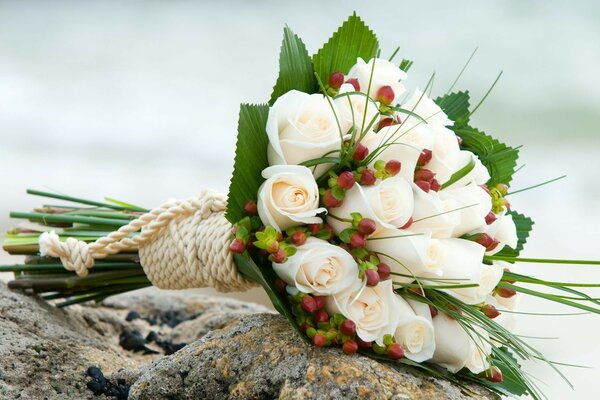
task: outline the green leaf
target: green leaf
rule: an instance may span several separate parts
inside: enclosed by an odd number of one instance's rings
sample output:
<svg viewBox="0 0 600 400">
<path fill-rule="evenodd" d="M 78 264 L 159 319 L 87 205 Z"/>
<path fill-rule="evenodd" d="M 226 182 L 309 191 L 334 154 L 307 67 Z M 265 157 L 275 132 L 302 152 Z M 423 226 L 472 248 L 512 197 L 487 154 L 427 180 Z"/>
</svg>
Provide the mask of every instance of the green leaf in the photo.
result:
<svg viewBox="0 0 600 400">
<path fill-rule="evenodd" d="M 379 46 L 378 41 L 375 35 L 356 14 L 353 14 L 333 35 L 328 41 L 313 57 L 314 67 L 322 82 L 327 82 L 331 73 L 339 71 L 347 74 L 352 66 L 355 65 L 358 57 L 362 58 L 367 62 L 376 56 Z"/>
<path fill-rule="evenodd" d="M 229 189 L 227 213 L 226 217 L 233 224 L 243 218 L 243 209 L 245 202 L 251 199 L 256 199 L 258 190 L 263 181 L 261 174 L 262 170 L 268 166 L 267 153 L 268 140 L 265 129 L 269 110 L 267 105 L 258 105 L 242 104 L 240 108 L 237 142 L 233 174 L 231 180 Z"/>
<path fill-rule="evenodd" d="M 451 120 L 455 122 L 454 127 L 456 129 L 464 126 L 468 124 L 470 115 L 469 108 L 469 103 L 470 97 L 468 91 L 462 92 L 455 92 L 439 97 L 434 100 L 435 102 Z"/>
<path fill-rule="evenodd" d="M 454 129 L 456 134 L 462 139 L 462 148 L 470 151 L 476 154 L 489 171 L 491 178 L 487 185 L 493 186 L 499 183 L 509 184 L 515 171 L 518 157 L 518 149 L 510 147 L 478 130 L 467 125 Z"/>
<path fill-rule="evenodd" d="M 530 218 L 513 210 L 506 213 L 511 215 L 515 224 L 518 238 L 518 243 L 516 249 L 511 248 L 506 246 L 499 252 L 494 255 L 503 256 L 518 257 L 520 253 L 523 249 L 525 244 L 534 224 L 533 220 Z"/>
<path fill-rule="evenodd" d="M 279 75 L 273 90 L 269 104 L 272 105 L 277 99 L 277 98 L 291 90 L 297 90 L 308 93 L 314 93 L 318 92 L 318 84 L 314 74 L 313 64 L 304 44 L 300 38 L 292 32 L 290 28 L 286 26 L 284 29 L 284 35 L 280 53 L 279 64 Z"/>
<path fill-rule="evenodd" d="M 449 180 L 441 185 L 441 189 L 444 189 L 448 187 L 461 179 L 471 172 L 475 166 L 475 161 L 473 157 L 471 157 L 471 160 L 463 167 L 454 173 L 449 179 Z"/>
</svg>

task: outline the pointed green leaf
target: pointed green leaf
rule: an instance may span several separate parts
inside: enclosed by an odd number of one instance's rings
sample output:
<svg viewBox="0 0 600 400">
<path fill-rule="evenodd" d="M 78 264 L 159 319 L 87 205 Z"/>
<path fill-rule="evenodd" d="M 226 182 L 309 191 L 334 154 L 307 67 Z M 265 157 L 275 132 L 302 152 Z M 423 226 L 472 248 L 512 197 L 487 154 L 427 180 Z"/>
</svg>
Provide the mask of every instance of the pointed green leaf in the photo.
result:
<svg viewBox="0 0 600 400">
<path fill-rule="evenodd" d="M 512 210 L 507 213 L 511 215 L 515 224 L 518 238 L 518 244 L 516 249 L 512 249 L 508 247 L 504 247 L 501 251 L 494 255 L 503 256 L 518 257 L 520 253 L 523 249 L 534 223 L 532 219 L 513 210 Z"/>
<path fill-rule="evenodd" d="M 469 121 L 470 112 L 469 109 L 469 103 L 470 97 L 468 91 L 463 92 L 455 92 L 436 98 L 435 102 L 448 116 L 451 120 L 455 122 L 454 127 L 456 129 L 465 126 Z"/>
<path fill-rule="evenodd" d="M 489 171 L 491 178 L 488 184 L 492 186 L 498 183 L 509 184 L 515 171 L 518 157 L 518 149 L 510 147 L 506 145 L 478 130 L 467 125 L 459 128 L 454 128 L 455 132 L 462 140 L 462 148 L 470 151 L 476 154 Z"/>
<path fill-rule="evenodd" d="M 263 181 L 261 174 L 262 170 L 268 166 L 267 151 L 268 139 L 266 133 L 266 125 L 269 109 L 267 105 L 258 105 L 242 104 L 240 109 L 237 141 L 233 174 L 230 183 L 228 199 L 227 218 L 233 224 L 243 218 L 243 208 L 246 201 L 251 200 L 256 200 L 258 190 Z"/>
<path fill-rule="evenodd" d="M 284 36 L 280 52 L 279 65 L 280 69 L 278 78 L 273 90 L 269 104 L 272 105 L 278 97 L 293 89 L 308 93 L 314 93 L 318 92 L 318 84 L 314 74 L 313 64 L 304 44 L 300 38 L 292 32 L 290 28 L 286 26 L 284 29 Z"/>
<path fill-rule="evenodd" d="M 347 74 L 352 66 L 356 63 L 358 56 L 368 62 L 372 58 L 376 56 L 378 48 L 378 41 L 375 35 L 355 13 L 337 30 L 329 40 L 313 57 L 314 67 L 322 82 L 327 82 L 331 73 L 339 71 Z"/>
</svg>

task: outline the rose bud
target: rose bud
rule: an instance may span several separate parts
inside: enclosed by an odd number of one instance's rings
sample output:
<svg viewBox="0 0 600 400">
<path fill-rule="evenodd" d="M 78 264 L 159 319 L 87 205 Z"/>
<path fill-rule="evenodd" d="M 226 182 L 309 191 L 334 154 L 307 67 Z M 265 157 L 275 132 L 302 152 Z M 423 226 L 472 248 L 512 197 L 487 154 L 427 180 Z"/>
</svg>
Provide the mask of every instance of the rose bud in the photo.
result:
<svg viewBox="0 0 600 400">
<path fill-rule="evenodd" d="M 431 170 L 421 168 L 421 169 L 416 170 L 414 174 L 414 181 L 423 181 L 430 182 L 434 179 L 435 175 Z"/>
<path fill-rule="evenodd" d="M 364 341 L 358 337 L 356 339 L 357 345 L 361 348 L 367 349 L 372 347 L 373 343 L 373 342 Z"/>
<path fill-rule="evenodd" d="M 395 96 L 395 94 L 391 86 L 382 86 L 378 91 L 376 95 L 376 100 L 382 103 L 387 105 L 391 104 L 394 100 Z"/>
<path fill-rule="evenodd" d="M 441 188 L 441 186 L 437 180 L 438 179 L 433 179 L 430 183 L 430 189 L 436 192 L 438 192 Z"/>
<path fill-rule="evenodd" d="M 301 298 L 300 305 L 302 309 L 303 310 L 308 313 L 314 313 L 317 309 L 317 305 L 315 300 L 312 296 L 308 295 L 307 295 Z"/>
<path fill-rule="evenodd" d="M 298 230 L 291 235 L 291 240 L 294 245 L 299 246 L 305 243 L 307 238 L 306 234 L 302 231 Z"/>
<path fill-rule="evenodd" d="M 377 285 L 380 281 L 380 277 L 376 270 L 368 269 L 366 271 L 365 269 L 365 274 L 367 282 L 367 286 L 368 286 L 372 287 Z"/>
<path fill-rule="evenodd" d="M 502 373 L 500 369 L 494 366 L 487 370 L 484 374 L 485 379 L 491 382 L 494 382 L 499 383 L 503 381 L 503 378 Z"/>
<path fill-rule="evenodd" d="M 497 288 L 496 289 L 496 294 L 501 297 L 506 298 L 510 298 L 516 295 L 517 294 L 516 290 L 509 288 L 503 287 L 499 287 Z"/>
<path fill-rule="evenodd" d="M 314 319 L 315 323 L 323 323 L 328 322 L 330 318 L 328 314 L 325 310 L 318 310 L 314 315 Z"/>
<path fill-rule="evenodd" d="M 363 234 L 359 233 L 360 232 L 356 232 L 351 235 L 350 240 L 350 245 L 355 248 L 364 248 L 366 245 L 366 240 Z"/>
<path fill-rule="evenodd" d="M 352 320 L 346 319 L 340 325 L 340 332 L 345 335 L 350 336 L 354 335 L 356 331 L 356 325 Z"/>
<path fill-rule="evenodd" d="M 256 215 L 258 211 L 256 201 L 252 200 L 248 200 L 244 205 L 244 213 L 247 215 Z"/>
<path fill-rule="evenodd" d="M 358 345 L 356 341 L 352 340 L 348 340 L 343 344 L 342 349 L 345 354 L 353 354 L 357 352 L 358 350 Z"/>
<path fill-rule="evenodd" d="M 321 296 L 313 296 L 314 299 L 316 303 L 317 310 L 320 310 L 324 308 L 325 304 L 325 297 Z"/>
<path fill-rule="evenodd" d="M 389 278 L 391 274 L 391 269 L 387 264 L 380 262 L 377 266 L 377 272 L 379 276 L 380 280 L 385 280 Z"/>
<path fill-rule="evenodd" d="M 229 246 L 229 250 L 234 253 L 241 254 L 245 252 L 246 248 L 246 247 L 243 241 L 239 239 L 235 239 Z"/>
<path fill-rule="evenodd" d="M 497 309 L 496 307 L 490 304 L 485 304 L 481 309 L 481 310 L 485 316 L 486 315 L 488 318 L 493 319 L 497 317 L 501 314 Z"/>
<path fill-rule="evenodd" d="M 420 180 L 415 182 L 415 184 L 422 190 L 427 193 L 430 191 L 431 187 L 430 183 L 425 181 Z"/>
<path fill-rule="evenodd" d="M 333 72 L 329 77 L 329 78 L 328 82 L 330 87 L 336 90 L 337 90 L 341 87 L 344 82 L 344 74 L 341 72 Z"/>
<path fill-rule="evenodd" d="M 379 131 L 385 127 L 393 125 L 395 123 L 394 119 L 387 117 L 389 118 L 384 118 L 379 122 L 377 130 Z"/>
<path fill-rule="evenodd" d="M 278 277 L 275 281 L 275 287 L 277 292 L 282 294 L 285 293 L 287 284 L 286 282 L 279 278 Z"/>
<path fill-rule="evenodd" d="M 496 222 L 497 217 L 496 216 L 493 212 L 490 212 L 486 215 L 485 220 L 485 221 L 487 225 L 491 225 L 495 220 Z"/>
<path fill-rule="evenodd" d="M 342 203 L 342 201 L 335 198 L 333 195 L 331 190 L 327 190 L 323 196 L 323 204 L 328 208 L 334 208 L 339 207 Z"/>
<path fill-rule="evenodd" d="M 359 143 L 356 148 L 354 152 L 353 157 L 356 161 L 360 161 L 364 160 L 367 156 L 369 152 L 369 149 L 364 145 Z"/>
<path fill-rule="evenodd" d="M 277 252 L 270 255 L 270 259 L 275 263 L 279 263 L 278 264 L 285 262 L 285 261 L 287 258 L 287 257 L 284 250 L 280 248 Z"/>
<path fill-rule="evenodd" d="M 370 235 L 375 232 L 376 228 L 376 224 L 375 221 L 369 218 L 362 218 L 359 223 L 358 226 L 358 232 L 359 232 L 364 235 Z"/>
<path fill-rule="evenodd" d="M 387 353 L 388 357 L 394 360 L 396 360 L 400 359 L 404 357 L 404 350 L 402 346 L 398 343 L 394 343 L 387 347 Z"/>
<path fill-rule="evenodd" d="M 432 151 L 428 149 L 423 149 L 418 159 L 417 163 L 419 166 L 423 166 L 427 164 L 432 158 Z"/>
<path fill-rule="evenodd" d="M 411 216 L 408 221 L 401 227 L 399 228 L 402 229 L 408 229 L 413 223 L 413 219 Z"/>
<path fill-rule="evenodd" d="M 355 183 L 355 179 L 353 173 L 349 171 L 345 171 L 340 174 L 337 179 L 337 185 L 341 188 L 347 190 L 351 189 L 354 185 Z"/>
<path fill-rule="evenodd" d="M 361 177 L 361 182 L 359 182 L 363 185 L 368 185 L 366 186 L 372 185 L 376 182 L 376 178 L 374 172 L 370 169 L 366 169 L 362 172 Z"/>
<path fill-rule="evenodd" d="M 325 335 L 321 333 L 318 333 L 314 335 L 312 339 L 313 344 L 318 347 L 322 347 L 326 345 L 327 339 Z"/>
<path fill-rule="evenodd" d="M 431 305 L 429 305 L 430 314 L 432 318 L 435 318 L 438 314 L 439 313 L 437 308 Z"/>
<path fill-rule="evenodd" d="M 356 92 L 359 92 L 360 90 L 360 85 L 357 79 L 354 78 L 350 79 L 349 79 L 345 82 L 351 84 L 354 88 Z"/>
<path fill-rule="evenodd" d="M 389 175 L 394 176 L 398 174 L 400 172 L 401 168 L 401 162 L 397 160 L 389 160 L 385 165 L 385 170 Z"/>
</svg>

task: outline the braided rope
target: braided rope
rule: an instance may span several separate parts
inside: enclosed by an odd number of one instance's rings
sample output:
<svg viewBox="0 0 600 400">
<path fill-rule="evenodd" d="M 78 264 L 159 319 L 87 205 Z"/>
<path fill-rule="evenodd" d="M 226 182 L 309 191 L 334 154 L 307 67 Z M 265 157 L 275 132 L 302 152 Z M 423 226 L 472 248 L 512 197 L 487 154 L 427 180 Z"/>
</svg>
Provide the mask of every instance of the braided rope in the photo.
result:
<svg viewBox="0 0 600 400">
<path fill-rule="evenodd" d="M 92 243 L 86 243 L 73 238 L 67 238 L 63 243 L 57 234 L 51 231 L 43 234 L 39 237 L 40 253 L 47 256 L 58 257 L 67 270 L 74 271 L 83 278 L 93 266 L 95 260 L 123 251 L 138 249 L 141 264 L 150 281 L 157 287 L 167 289 L 177 289 L 211 287 L 223 292 L 246 290 L 255 285 L 239 274 L 228 247 L 231 236 L 231 224 L 224 218 L 227 202 L 226 196 L 209 191 L 203 191 L 198 198 L 187 200 L 170 200 L 158 207 Z M 141 230 L 135 237 L 130 235 Z"/>
</svg>

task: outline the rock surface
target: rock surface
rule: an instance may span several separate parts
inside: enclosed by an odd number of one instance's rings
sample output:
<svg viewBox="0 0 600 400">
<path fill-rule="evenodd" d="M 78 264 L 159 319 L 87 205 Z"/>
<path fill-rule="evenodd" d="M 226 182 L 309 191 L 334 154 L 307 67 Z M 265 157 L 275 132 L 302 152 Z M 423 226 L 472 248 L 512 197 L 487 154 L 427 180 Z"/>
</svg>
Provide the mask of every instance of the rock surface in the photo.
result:
<svg viewBox="0 0 600 400">
<path fill-rule="evenodd" d="M 113 383 L 120 379 L 129 389 L 129 398 L 134 400 L 161 399 L 351 399 L 497 399 L 479 387 L 472 387 L 472 393 L 467 394 L 445 382 L 432 379 L 403 366 L 377 362 L 361 356 L 347 356 L 335 349 L 317 349 L 304 343 L 291 329 L 283 317 L 269 313 L 265 307 L 232 300 L 179 292 L 175 293 L 149 289 L 108 299 L 100 306 L 76 306 L 63 310 L 55 309 L 36 298 L 7 290 L 4 284 L 0 283 L 0 399 L 96 399 L 87 386 L 86 370 L 90 366 L 98 366 Z M 119 335 L 125 330 L 138 330 L 144 337 L 151 331 L 165 341 L 191 343 L 168 357 L 154 342 L 147 345 L 159 354 L 143 354 L 124 350 L 119 344 Z"/>
</svg>

